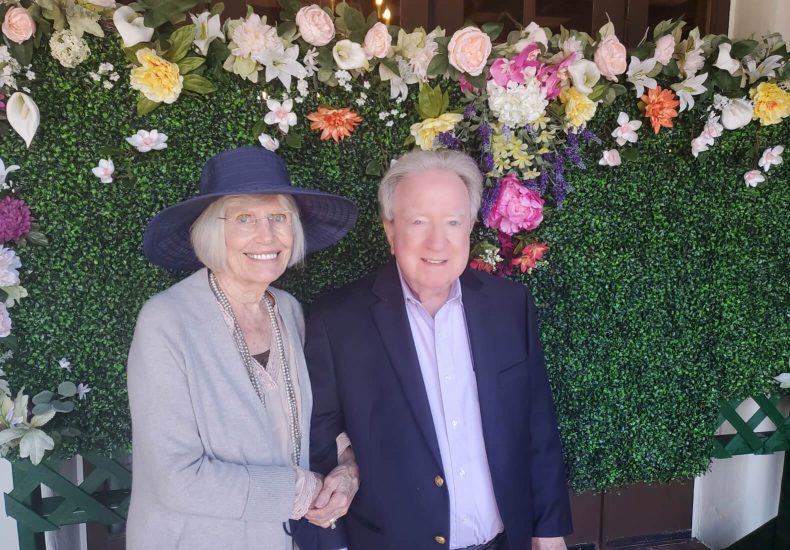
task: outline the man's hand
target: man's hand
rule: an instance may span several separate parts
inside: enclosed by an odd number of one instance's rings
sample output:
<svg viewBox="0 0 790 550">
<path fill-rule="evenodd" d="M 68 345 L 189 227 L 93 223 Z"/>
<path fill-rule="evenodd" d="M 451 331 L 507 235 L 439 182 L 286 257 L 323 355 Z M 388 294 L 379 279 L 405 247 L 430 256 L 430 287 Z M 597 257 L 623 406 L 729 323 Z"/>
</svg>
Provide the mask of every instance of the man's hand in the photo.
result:
<svg viewBox="0 0 790 550">
<path fill-rule="evenodd" d="M 532 550 L 566 550 L 567 548 L 563 537 L 541 538 L 532 538 Z"/>
<path fill-rule="evenodd" d="M 348 447 L 343 453 L 338 466 L 325 477 L 321 491 L 316 497 L 305 517 L 310 522 L 324 528 L 331 527 L 333 522 L 347 513 L 349 507 L 359 487 L 359 471 L 352 448 Z"/>
</svg>

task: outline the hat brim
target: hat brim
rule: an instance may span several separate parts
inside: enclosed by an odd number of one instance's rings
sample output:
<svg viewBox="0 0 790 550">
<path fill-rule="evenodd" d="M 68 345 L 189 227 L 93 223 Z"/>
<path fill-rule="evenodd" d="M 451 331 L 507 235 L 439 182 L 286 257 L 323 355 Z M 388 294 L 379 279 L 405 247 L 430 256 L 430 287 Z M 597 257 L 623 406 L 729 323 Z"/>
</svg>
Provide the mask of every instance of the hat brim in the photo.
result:
<svg viewBox="0 0 790 550">
<path fill-rule="evenodd" d="M 357 217 L 357 209 L 354 203 L 344 197 L 316 190 L 294 187 L 270 188 L 263 191 L 239 192 L 222 192 L 197 196 L 167 208 L 152 218 L 144 230 L 143 243 L 144 254 L 153 263 L 167 269 L 179 271 L 194 271 L 204 266 L 197 257 L 191 244 L 190 231 L 192 224 L 211 203 L 222 197 L 232 195 L 271 195 L 284 194 L 292 196 L 297 204 L 306 242 L 306 253 L 311 253 L 328 247 L 338 242 L 355 224 Z"/>
</svg>

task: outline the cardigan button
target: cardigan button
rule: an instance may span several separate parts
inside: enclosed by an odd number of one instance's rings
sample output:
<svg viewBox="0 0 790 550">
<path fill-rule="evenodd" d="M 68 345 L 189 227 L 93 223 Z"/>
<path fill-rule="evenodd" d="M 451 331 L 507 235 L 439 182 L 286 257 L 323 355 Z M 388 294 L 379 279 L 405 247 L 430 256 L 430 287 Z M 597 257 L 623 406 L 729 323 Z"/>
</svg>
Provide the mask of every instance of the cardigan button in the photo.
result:
<svg viewBox="0 0 790 550">
<path fill-rule="evenodd" d="M 435 538 L 435 540 L 438 544 L 442 545 L 446 543 L 446 539 L 443 537 L 439 535 L 438 534 Z"/>
<path fill-rule="evenodd" d="M 434 479 L 434 482 L 437 487 L 442 487 L 444 484 L 444 480 L 441 475 L 437 475 Z"/>
</svg>

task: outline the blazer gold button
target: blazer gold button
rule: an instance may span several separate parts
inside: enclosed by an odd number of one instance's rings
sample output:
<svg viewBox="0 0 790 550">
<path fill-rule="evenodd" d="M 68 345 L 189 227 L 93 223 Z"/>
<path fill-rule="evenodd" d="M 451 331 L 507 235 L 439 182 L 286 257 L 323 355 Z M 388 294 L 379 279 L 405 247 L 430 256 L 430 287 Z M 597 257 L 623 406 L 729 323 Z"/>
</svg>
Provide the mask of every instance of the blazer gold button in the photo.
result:
<svg viewBox="0 0 790 550">
<path fill-rule="evenodd" d="M 444 480 L 441 476 L 437 475 L 434 479 L 434 482 L 437 487 L 442 487 L 444 484 Z"/>
<path fill-rule="evenodd" d="M 435 540 L 438 544 L 442 544 L 442 545 L 446 543 L 446 539 L 444 537 L 440 536 L 437 536 L 436 535 Z"/>
</svg>

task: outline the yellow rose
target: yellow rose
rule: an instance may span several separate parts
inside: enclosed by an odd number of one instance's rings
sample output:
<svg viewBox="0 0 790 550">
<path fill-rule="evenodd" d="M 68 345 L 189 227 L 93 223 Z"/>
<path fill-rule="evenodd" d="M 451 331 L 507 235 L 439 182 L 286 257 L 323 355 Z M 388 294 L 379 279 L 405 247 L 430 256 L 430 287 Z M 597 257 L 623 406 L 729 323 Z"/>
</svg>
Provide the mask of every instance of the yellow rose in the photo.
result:
<svg viewBox="0 0 790 550">
<path fill-rule="evenodd" d="M 436 118 L 430 118 L 414 124 L 410 128 L 411 135 L 414 136 L 416 144 L 423 150 L 435 150 L 434 143 L 435 139 L 440 133 L 451 131 L 457 123 L 463 119 L 463 115 L 452 113 L 445 113 Z"/>
<path fill-rule="evenodd" d="M 585 94 L 574 88 L 568 88 L 561 93 L 560 98 L 561 102 L 565 105 L 565 116 L 571 125 L 577 128 L 583 127 L 594 115 L 596 111 L 596 103 L 590 100 Z"/>
<path fill-rule="evenodd" d="M 131 70 L 131 85 L 133 89 L 141 91 L 145 97 L 154 102 L 174 103 L 182 91 L 183 77 L 179 73 L 179 66 L 158 56 L 155 51 L 149 48 L 142 48 L 135 53 L 141 66 Z"/>
<path fill-rule="evenodd" d="M 763 82 L 756 87 L 750 90 L 750 97 L 754 100 L 753 119 L 759 119 L 762 125 L 769 125 L 778 123 L 790 114 L 790 92 L 784 91 L 774 83 Z"/>
</svg>

